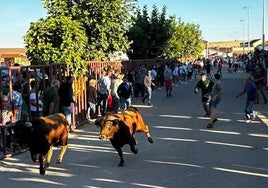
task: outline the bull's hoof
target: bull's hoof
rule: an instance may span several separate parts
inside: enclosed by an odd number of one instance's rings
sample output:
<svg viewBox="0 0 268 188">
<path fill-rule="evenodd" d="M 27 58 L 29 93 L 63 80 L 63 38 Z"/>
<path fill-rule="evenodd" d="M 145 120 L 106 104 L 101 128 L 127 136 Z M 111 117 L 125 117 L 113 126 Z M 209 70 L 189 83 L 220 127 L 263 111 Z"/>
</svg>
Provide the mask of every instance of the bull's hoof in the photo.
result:
<svg viewBox="0 0 268 188">
<path fill-rule="evenodd" d="M 138 152 L 138 149 L 136 149 L 132 152 L 135 154 L 139 153 Z"/>
<path fill-rule="evenodd" d="M 118 167 L 123 167 L 124 166 L 124 162 L 121 161 L 118 165 Z"/>
<path fill-rule="evenodd" d="M 63 163 L 62 162 L 62 159 L 57 159 L 56 163 L 59 164 Z"/>
<path fill-rule="evenodd" d="M 40 175 L 45 175 L 45 169 L 43 168 L 39 168 Z"/>
<path fill-rule="evenodd" d="M 151 143 L 153 143 L 154 142 L 152 138 L 153 137 L 148 137 L 148 141 Z"/>
<path fill-rule="evenodd" d="M 138 153 L 138 149 L 136 148 L 131 148 L 131 151 L 135 154 L 137 154 Z"/>
</svg>

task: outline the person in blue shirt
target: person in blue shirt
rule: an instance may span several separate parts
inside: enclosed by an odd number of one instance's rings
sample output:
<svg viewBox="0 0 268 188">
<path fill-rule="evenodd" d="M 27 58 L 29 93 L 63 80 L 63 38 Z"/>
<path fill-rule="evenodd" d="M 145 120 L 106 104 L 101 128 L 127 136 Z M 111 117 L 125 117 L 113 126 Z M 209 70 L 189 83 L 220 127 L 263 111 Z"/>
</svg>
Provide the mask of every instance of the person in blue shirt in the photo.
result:
<svg viewBox="0 0 268 188">
<path fill-rule="evenodd" d="M 129 80 L 128 79 L 127 76 L 124 76 L 123 81 L 119 86 L 117 90 L 118 95 L 120 99 L 121 105 L 121 109 L 122 113 L 124 111 L 131 106 L 131 98 L 133 94 L 133 87 L 131 83 L 127 81 Z"/>
<path fill-rule="evenodd" d="M 252 76 L 247 76 L 245 81 L 244 90 L 235 97 L 237 98 L 241 96 L 246 93 L 247 95 L 245 107 L 246 122 L 249 123 L 256 118 L 257 114 L 257 112 L 255 111 L 253 111 L 253 107 L 256 102 L 257 92 L 257 88 L 254 82 L 254 80 Z M 251 120 L 251 116 L 252 114 L 252 118 Z"/>
</svg>

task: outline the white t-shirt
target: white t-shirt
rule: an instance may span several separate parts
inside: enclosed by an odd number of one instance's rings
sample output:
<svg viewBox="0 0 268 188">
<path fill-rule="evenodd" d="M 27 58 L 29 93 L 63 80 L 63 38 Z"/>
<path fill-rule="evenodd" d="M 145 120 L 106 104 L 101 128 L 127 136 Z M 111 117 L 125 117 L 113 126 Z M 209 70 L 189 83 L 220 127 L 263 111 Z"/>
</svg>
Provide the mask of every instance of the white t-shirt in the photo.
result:
<svg viewBox="0 0 268 188">
<path fill-rule="evenodd" d="M 30 100 L 36 100 L 36 93 L 32 92 L 31 94 L 30 92 Z M 33 111 L 37 111 L 37 107 L 31 104 L 30 106 L 30 110 Z M 40 99 L 38 103 L 40 104 L 38 105 L 42 105 L 42 101 Z M 42 111 L 42 107 L 39 106 L 39 111 Z"/>
</svg>

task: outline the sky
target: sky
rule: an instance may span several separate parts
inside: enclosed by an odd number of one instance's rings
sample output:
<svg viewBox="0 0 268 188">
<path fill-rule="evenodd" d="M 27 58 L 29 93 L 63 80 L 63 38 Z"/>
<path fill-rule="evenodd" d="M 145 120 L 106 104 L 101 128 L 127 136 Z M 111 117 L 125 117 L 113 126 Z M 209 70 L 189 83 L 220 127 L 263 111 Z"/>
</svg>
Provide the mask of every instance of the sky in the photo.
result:
<svg viewBox="0 0 268 188">
<path fill-rule="evenodd" d="M 167 16 L 175 16 L 186 23 L 191 23 L 200 25 L 200 29 L 202 33 L 202 38 L 209 42 L 236 40 L 260 39 L 262 38 L 263 12 L 263 0 L 138 0 L 138 4 L 141 8 L 146 5 L 150 15 L 153 5 L 157 6 L 159 11 L 161 12 L 163 6 L 167 6 Z M 23 38 L 29 28 L 31 22 L 36 22 L 41 18 L 45 18 L 48 12 L 43 7 L 41 0 L 0 0 L 1 9 L 0 26 L 0 48 L 19 48 L 25 46 Z M 268 1 L 264 0 L 266 4 L 265 12 L 267 12 L 265 16 L 265 35 L 268 31 L 268 18 Z"/>
</svg>

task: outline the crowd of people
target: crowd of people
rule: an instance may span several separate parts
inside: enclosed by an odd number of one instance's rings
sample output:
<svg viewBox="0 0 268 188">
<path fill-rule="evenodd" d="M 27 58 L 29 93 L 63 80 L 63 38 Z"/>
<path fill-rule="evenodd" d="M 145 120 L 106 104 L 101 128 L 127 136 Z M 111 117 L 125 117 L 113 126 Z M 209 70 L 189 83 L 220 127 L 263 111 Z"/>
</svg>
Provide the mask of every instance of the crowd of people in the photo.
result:
<svg viewBox="0 0 268 188">
<path fill-rule="evenodd" d="M 0 150 L 4 150 L 10 152 L 20 152 L 26 149 L 11 142 L 11 137 L 12 133 L 11 124 L 21 120 L 28 121 L 36 117 L 45 116 L 57 113 L 63 113 L 69 123 L 71 132 L 75 128 L 71 120 L 72 106 L 75 102 L 73 98 L 73 87 L 72 89 L 73 77 L 71 76 L 67 76 L 62 84 L 58 79 L 53 79 L 50 84 L 47 88 L 42 90 L 40 86 L 41 79 L 30 79 L 30 83 L 26 83 L 24 72 L 20 74 L 21 78 L 12 80 L 12 87 L 11 94 L 9 87 L 8 82 L 2 81 L 2 89 L 0 105 L 2 115 L 0 119 L 1 125 L 1 140 L 3 141 L 0 146 Z"/>
<path fill-rule="evenodd" d="M 198 93 L 201 89 L 201 99 L 203 108 L 205 112 L 205 117 L 211 117 L 206 128 L 213 128 L 213 124 L 218 120 L 216 117 L 216 108 L 220 101 L 223 91 L 221 80 L 222 76 L 222 69 L 223 65 L 229 66 L 228 73 L 235 73 L 239 70 L 247 71 L 248 75 L 245 82 L 245 86 L 243 91 L 236 96 L 239 97 L 245 93 L 248 95 L 245 107 L 245 114 L 247 122 L 249 122 L 256 117 L 257 113 L 253 109 L 254 104 L 262 103 L 267 104 L 267 99 L 264 91 L 267 81 L 266 76 L 266 72 L 261 61 L 254 61 L 249 58 L 245 62 L 243 59 L 227 58 L 228 59 L 216 58 L 214 59 L 203 59 L 192 61 L 162 64 L 158 64 L 148 67 L 144 64 L 139 65 L 135 70 L 130 70 L 126 73 L 122 73 L 118 70 L 107 69 L 102 72 L 101 76 L 98 80 L 92 79 L 89 80 L 86 88 L 87 98 L 87 119 L 94 120 L 99 116 L 103 116 L 108 112 L 116 113 L 119 112 L 124 112 L 127 108 L 131 106 L 133 98 L 137 99 L 149 107 L 153 107 L 153 102 L 152 93 L 155 92 L 155 88 L 163 88 L 167 98 L 173 98 L 173 87 L 177 87 L 179 84 L 184 85 L 196 78 L 198 74 L 201 78 L 197 82 L 193 92 Z M 25 84 L 25 76 L 22 71 L 22 78 L 16 80 L 14 76 L 12 95 L 9 92 L 9 86 L 3 83 L 1 102 L 2 116 L 2 124 L 1 128 L 5 133 L 6 137 L 5 141 L 8 150 L 15 150 L 12 146 L 10 137 L 11 133 L 8 125 L 19 120 L 29 120 L 33 118 L 53 114 L 60 112 L 64 114 L 70 125 L 70 132 L 76 127 L 72 123 L 72 107 L 75 103 L 73 96 L 74 92 L 72 87 L 73 81 L 73 76 L 67 76 L 62 84 L 58 79 L 51 80 L 49 88 L 39 91 L 40 80 L 31 80 L 30 84 Z M 212 68 L 216 74 L 211 75 Z M 29 100 L 29 105 L 25 103 Z M 235 71 L 232 70 L 235 66 Z"/>
</svg>

